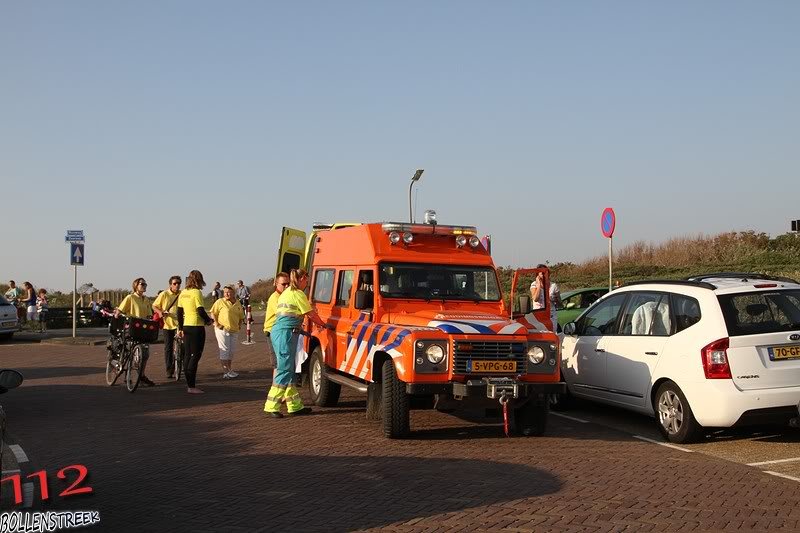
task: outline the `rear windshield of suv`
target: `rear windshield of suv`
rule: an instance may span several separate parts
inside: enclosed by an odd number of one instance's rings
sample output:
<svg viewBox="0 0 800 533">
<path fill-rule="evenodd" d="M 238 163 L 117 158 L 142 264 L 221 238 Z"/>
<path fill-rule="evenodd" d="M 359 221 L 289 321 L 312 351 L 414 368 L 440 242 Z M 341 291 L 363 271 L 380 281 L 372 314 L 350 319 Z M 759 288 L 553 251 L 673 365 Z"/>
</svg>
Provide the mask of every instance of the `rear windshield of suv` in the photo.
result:
<svg viewBox="0 0 800 533">
<path fill-rule="evenodd" d="M 778 290 L 774 291 L 752 292 L 723 295 L 718 297 L 730 336 L 736 336 L 769 333 L 800 329 L 800 290 Z"/>
</svg>

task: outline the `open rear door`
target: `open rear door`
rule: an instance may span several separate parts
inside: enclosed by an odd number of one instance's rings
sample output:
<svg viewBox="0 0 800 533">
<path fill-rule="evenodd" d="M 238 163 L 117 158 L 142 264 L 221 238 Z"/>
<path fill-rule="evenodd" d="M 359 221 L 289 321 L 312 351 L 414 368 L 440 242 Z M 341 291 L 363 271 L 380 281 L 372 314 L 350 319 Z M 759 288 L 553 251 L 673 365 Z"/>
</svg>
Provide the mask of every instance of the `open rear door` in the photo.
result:
<svg viewBox="0 0 800 533">
<path fill-rule="evenodd" d="M 512 312 L 512 317 L 524 325 L 530 330 L 539 330 L 544 329 L 555 332 L 555 328 L 551 318 L 551 303 L 549 295 L 550 281 L 548 268 L 532 268 L 530 269 L 519 269 L 515 270 L 512 280 L 510 296 L 510 301 Z M 518 312 L 514 313 L 515 303 L 518 298 L 517 289 L 521 279 L 525 281 L 524 286 L 519 288 L 527 297 L 528 305 L 524 307 L 532 308 L 533 304 L 530 294 L 530 282 L 535 279 L 540 271 L 544 274 L 545 307 L 542 309 L 529 309 L 518 307 Z"/>
<path fill-rule="evenodd" d="M 301 230 L 285 227 L 283 226 L 279 248 L 276 274 L 282 272 L 289 273 L 291 269 L 300 268 L 306 268 L 306 233 Z"/>
</svg>

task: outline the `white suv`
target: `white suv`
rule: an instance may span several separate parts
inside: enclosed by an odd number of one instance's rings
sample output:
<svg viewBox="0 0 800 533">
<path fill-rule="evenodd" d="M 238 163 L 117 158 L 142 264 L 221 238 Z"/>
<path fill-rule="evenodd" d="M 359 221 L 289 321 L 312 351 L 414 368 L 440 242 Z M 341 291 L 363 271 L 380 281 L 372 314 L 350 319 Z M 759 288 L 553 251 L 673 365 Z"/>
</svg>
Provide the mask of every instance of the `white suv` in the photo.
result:
<svg viewBox="0 0 800 533">
<path fill-rule="evenodd" d="M 626 285 L 604 296 L 573 322 L 565 325 L 562 343 L 562 375 L 568 386 L 568 394 L 629 409 L 656 417 L 659 429 L 672 442 L 689 442 L 702 437 L 704 428 L 730 427 L 734 425 L 791 423 L 797 427 L 800 405 L 800 284 L 793 280 L 756 274 L 724 273 L 700 276 L 681 281 L 647 281 Z"/>
</svg>

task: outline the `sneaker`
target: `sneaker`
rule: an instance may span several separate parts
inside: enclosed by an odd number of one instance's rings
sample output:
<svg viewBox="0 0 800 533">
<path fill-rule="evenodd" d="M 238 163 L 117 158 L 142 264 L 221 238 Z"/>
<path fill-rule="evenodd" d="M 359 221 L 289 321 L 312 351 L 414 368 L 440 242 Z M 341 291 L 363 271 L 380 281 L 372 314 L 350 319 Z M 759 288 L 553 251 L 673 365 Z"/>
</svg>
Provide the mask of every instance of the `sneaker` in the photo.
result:
<svg viewBox="0 0 800 533">
<path fill-rule="evenodd" d="M 222 377 L 224 378 L 222 379 L 226 379 L 230 378 L 230 376 L 228 372 L 227 372 L 225 373 L 224 373 Z"/>
<path fill-rule="evenodd" d="M 156 385 L 154 382 L 145 376 L 141 376 L 140 381 L 146 385 L 152 387 Z"/>
<path fill-rule="evenodd" d="M 227 373 L 227 377 L 230 378 L 234 378 L 238 377 L 239 374 L 236 372 L 232 370 Z"/>
<path fill-rule="evenodd" d="M 278 412 L 273 412 L 265 411 L 265 413 L 273 418 L 283 418 L 284 416 L 282 413 Z"/>
</svg>

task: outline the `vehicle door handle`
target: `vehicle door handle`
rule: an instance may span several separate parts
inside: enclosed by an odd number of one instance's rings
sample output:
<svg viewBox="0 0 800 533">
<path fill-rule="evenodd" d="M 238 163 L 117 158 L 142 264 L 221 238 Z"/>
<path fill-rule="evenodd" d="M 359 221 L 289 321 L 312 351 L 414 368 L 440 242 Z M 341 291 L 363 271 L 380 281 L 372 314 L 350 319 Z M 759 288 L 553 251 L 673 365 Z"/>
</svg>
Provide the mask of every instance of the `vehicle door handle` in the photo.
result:
<svg viewBox="0 0 800 533">
<path fill-rule="evenodd" d="M 647 355 L 658 355 L 658 352 L 648 351 L 644 353 Z"/>
<path fill-rule="evenodd" d="M 606 350 L 602 348 L 597 348 L 596 347 L 595 352 L 605 352 Z"/>
</svg>

